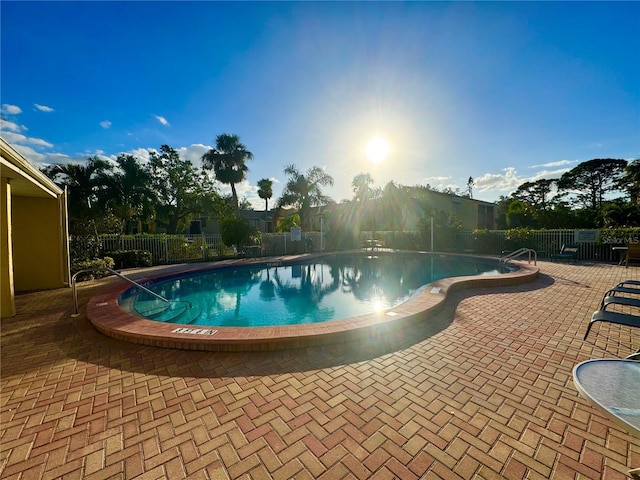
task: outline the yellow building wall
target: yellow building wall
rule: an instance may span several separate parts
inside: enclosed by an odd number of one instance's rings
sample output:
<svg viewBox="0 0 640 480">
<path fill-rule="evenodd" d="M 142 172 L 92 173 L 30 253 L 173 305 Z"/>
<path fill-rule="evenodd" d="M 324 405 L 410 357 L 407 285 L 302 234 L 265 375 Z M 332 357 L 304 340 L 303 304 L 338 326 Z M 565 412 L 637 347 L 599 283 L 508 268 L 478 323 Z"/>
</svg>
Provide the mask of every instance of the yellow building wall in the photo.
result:
<svg viewBox="0 0 640 480">
<path fill-rule="evenodd" d="M 442 211 L 455 213 L 455 214 L 462 224 L 462 230 L 476 230 L 478 219 L 477 204 L 471 200 L 460 197 L 438 194 L 433 194 L 428 196 L 428 203 L 436 211 Z"/>
<path fill-rule="evenodd" d="M 463 199 L 456 204 L 457 199 L 451 202 L 456 206 L 452 208 L 456 213 L 462 225 L 462 230 L 473 230 L 477 229 L 478 223 L 478 206 L 474 202 L 468 201 Z"/>
<path fill-rule="evenodd" d="M 62 238 L 60 208 L 59 199 L 13 196 L 13 222 L 12 227 L 13 245 L 14 281 L 16 291 L 21 291 L 58 288 L 63 287 L 68 280 L 65 276 L 65 257 L 61 247 L 67 240 Z"/>
<path fill-rule="evenodd" d="M 2 179 L 0 203 L 0 274 L 0 317 L 9 317 L 15 315 L 14 289 L 13 274 L 13 258 L 11 252 L 12 246 L 11 237 L 12 233 L 11 228 L 11 185 L 4 179 Z"/>
</svg>

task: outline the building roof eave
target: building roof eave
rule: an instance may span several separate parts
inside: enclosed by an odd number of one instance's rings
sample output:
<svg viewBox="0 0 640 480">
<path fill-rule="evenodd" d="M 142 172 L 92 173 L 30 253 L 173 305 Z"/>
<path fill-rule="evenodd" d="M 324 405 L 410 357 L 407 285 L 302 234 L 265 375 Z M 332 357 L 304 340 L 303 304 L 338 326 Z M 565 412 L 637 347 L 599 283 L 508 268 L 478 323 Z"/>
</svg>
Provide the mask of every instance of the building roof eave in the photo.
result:
<svg viewBox="0 0 640 480">
<path fill-rule="evenodd" d="M 18 151 L 0 136 L 0 146 L 1 160 L 0 177 L 9 179 L 12 186 L 12 192 L 16 195 L 23 196 L 50 197 L 57 198 L 63 194 L 63 190 L 59 187 L 50 179 L 36 168 Z"/>
</svg>

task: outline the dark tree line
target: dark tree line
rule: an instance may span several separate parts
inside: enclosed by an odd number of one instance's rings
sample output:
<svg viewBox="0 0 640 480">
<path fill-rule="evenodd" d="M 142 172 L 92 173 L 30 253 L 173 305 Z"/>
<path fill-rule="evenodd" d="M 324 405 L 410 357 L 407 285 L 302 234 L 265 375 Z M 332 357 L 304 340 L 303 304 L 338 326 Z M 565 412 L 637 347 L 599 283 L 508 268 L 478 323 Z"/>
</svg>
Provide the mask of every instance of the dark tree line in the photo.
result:
<svg viewBox="0 0 640 480">
<path fill-rule="evenodd" d="M 196 169 L 190 161 L 182 159 L 176 151 L 167 145 L 162 145 L 159 151 L 150 151 L 149 162 L 143 163 L 131 155 L 120 154 L 114 163 L 94 156 L 89 158 L 85 164 L 53 164 L 42 171 L 63 188 L 67 187 L 70 224 L 70 233 L 75 236 L 90 233 L 129 233 L 140 224 L 158 223 L 171 234 L 184 230 L 192 216 L 205 211 L 219 211 L 224 206 L 214 182 L 205 171 Z"/>
<path fill-rule="evenodd" d="M 205 216 L 221 220 L 223 235 L 229 238 L 229 243 L 240 246 L 247 236 L 257 234 L 240 215 L 240 209 L 249 207 L 247 200 L 238 200 L 236 185 L 245 180 L 248 170 L 247 161 L 253 159 L 253 155 L 245 146 L 237 135 L 221 134 L 216 137 L 216 146 L 202 156 L 202 169 L 196 168 L 191 161 L 181 158 L 178 152 L 168 145 L 162 145 L 158 151 L 150 150 L 148 161 L 144 162 L 131 155 L 120 154 L 114 162 L 92 155 L 84 164 L 54 164 L 41 169 L 45 174 L 68 192 L 69 230 L 71 237 L 82 245 L 77 248 L 71 247 L 74 258 L 91 258 L 98 254 L 99 247 L 98 236 L 107 233 L 125 234 L 144 231 L 148 225 L 171 234 L 186 232 L 191 220 Z M 289 180 L 281 197 L 277 203 L 279 207 L 293 206 L 299 208 L 303 223 L 308 225 L 310 208 L 330 200 L 323 192 L 321 187 L 333 184 L 333 178 L 317 166 L 302 174 L 293 164 L 284 168 Z M 271 179 L 260 179 L 258 194 L 265 202 L 265 216 L 268 210 L 268 201 L 273 195 Z M 215 181 L 231 186 L 231 196 L 224 198 L 220 193 Z"/>
<path fill-rule="evenodd" d="M 168 233 L 185 232 L 192 219 L 207 216 L 219 219 L 227 231 L 237 233 L 232 243 L 239 243 L 249 230 L 239 213 L 244 202 L 239 201 L 235 186 L 246 179 L 247 163 L 253 156 L 235 135 L 223 134 L 216 137 L 216 147 L 203 156 L 203 169 L 198 169 L 188 160 L 182 159 L 176 150 L 167 145 L 149 152 L 149 161 L 143 162 L 131 155 L 120 154 L 114 163 L 93 155 L 83 164 L 53 164 L 42 171 L 67 190 L 71 236 L 81 238 L 94 238 L 103 233 L 130 233 L 145 225 L 156 225 Z M 618 159 L 596 159 L 581 163 L 557 179 L 542 179 L 521 184 L 514 193 L 497 201 L 498 228 L 590 228 L 640 225 L 640 159 L 629 162 Z M 427 192 L 437 191 L 428 185 L 408 187 L 389 182 L 384 188 L 374 188 L 371 175 L 362 173 L 353 178 L 354 199 L 350 201 L 349 218 L 328 219 L 336 228 L 343 223 L 355 231 L 364 230 L 402 232 L 409 211 L 421 218 L 439 214 L 430 208 Z M 288 165 L 284 172 L 289 178 L 277 203 L 278 208 L 293 207 L 299 211 L 289 219 L 284 219 L 283 225 L 301 225 L 306 231 L 313 228 L 310 208 L 334 203 L 322 190 L 333 185 L 333 178 L 320 167 L 313 167 L 304 173 L 294 165 Z M 260 179 L 258 194 L 265 202 L 265 216 L 273 193 L 271 179 Z M 456 219 L 444 215 L 436 227 L 455 229 Z M 230 185 L 233 193 L 227 199 L 220 195 L 215 181 Z M 471 190 L 474 183 L 470 176 L 466 197 L 472 197 Z"/>
<path fill-rule="evenodd" d="M 629 162 L 622 159 L 593 159 L 579 164 L 564 174 L 558 179 L 542 179 L 520 185 L 510 197 L 502 197 L 498 203 L 499 221 L 498 228 L 530 227 L 535 228 L 591 228 L 629 226 L 636 226 L 640 224 L 640 158 Z"/>
</svg>

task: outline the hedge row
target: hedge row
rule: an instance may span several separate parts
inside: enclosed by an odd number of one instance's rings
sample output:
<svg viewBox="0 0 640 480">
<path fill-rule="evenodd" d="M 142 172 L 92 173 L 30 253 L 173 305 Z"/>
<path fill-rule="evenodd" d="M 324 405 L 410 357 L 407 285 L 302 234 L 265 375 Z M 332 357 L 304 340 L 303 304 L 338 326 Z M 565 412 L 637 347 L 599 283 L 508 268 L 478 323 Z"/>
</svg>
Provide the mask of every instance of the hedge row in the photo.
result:
<svg viewBox="0 0 640 480">
<path fill-rule="evenodd" d="M 121 269 L 125 268 L 144 267 L 148 267 L 152 266 L 152 253 L 146 250 L 117 250 L 106 254 L 113 259 L 116 267 Z"/>
</svg>

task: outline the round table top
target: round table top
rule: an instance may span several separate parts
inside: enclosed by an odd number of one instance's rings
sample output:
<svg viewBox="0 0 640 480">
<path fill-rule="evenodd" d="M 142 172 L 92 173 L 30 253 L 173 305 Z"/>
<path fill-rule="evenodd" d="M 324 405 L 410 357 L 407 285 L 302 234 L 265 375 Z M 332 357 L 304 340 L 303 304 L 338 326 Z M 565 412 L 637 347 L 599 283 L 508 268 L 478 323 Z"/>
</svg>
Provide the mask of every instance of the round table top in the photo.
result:
<svg viewBox="0 0 640 480">
<path fill-rule="evenodd" d="M 597 359 L 583 362 L 574 367 L 573 374 L 575 386 L 582 395 L 620 426 L 636 437 L 640 437 L 640 361 L 617 359 Z"/>
</svg>

